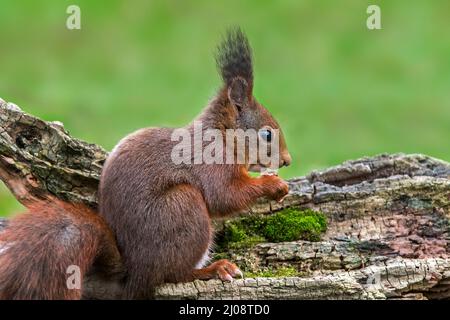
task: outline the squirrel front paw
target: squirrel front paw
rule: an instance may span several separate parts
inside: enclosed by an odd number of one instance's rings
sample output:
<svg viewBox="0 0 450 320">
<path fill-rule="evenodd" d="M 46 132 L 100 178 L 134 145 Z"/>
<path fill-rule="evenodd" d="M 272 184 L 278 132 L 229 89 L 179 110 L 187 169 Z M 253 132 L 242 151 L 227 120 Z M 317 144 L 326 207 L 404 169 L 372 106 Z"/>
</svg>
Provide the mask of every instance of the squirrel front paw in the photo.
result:
<svg viewBox="0 0 450 320">
<path fill-rule="evenodd" d="M 287 183 L 282 179 L 277 176 L 273 175 L 270 175 L 266 176 L 262 176 L 261 179 L 263 179 L 263 183 L 267 188 L 267 197 L 278 202 L 282 202 L 288 193 L 289 191 L 289 187 Z"/>
</svg>

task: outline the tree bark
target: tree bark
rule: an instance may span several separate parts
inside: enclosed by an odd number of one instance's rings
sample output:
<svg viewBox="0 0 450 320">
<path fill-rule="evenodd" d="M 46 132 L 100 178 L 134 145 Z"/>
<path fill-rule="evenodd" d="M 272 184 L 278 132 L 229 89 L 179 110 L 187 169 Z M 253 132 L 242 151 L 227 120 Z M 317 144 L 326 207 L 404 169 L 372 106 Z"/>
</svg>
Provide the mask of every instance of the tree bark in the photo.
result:
<svg viewBox="0 0 450 320">
<path fill-rule="evenodd" d="M 101 171 L 107 152 L 101 147 L 71 137 L 60 122 L 46 122 L 21 111 L 19 107 L 12 103 L 7 103 L 0 99 L 0 178 L 22 204 L 26 205 L 36 199 L 45 199 L 51 194 L 61 199 L 72 202 L 82 202 L 94 208 L 97 206 L 97 189 Z"/>
<path fill-rule="evenodd" d="M 247 214 L 269 214 L 288 207 L 309 208 L 326 213 L 329 227 L 321 242 L 300 241 L 279 243 L 262 243 L 248 249 L 228 252 L 234 261 L 250 270 L 256 271 L 262 268 L 284 266 L 294 267 L 300 274 L 296 277 L 247 278 L 228 283 L 215 280 L 178 284 L 166 284 L 157 289 L 156 297 L 160 299 L 417 299 L 441 299 L 450 297 L 450 248 L 449 243 L 450 219 L 450 164 L 424 155 L 385 154 L 346 162 L 338 166 L 314 172 L 304 177 L 289 179 L 290 193 L 282 204 L 261 199 Z M 47 199 L 55 196 L 66 201 L 84 203 L 94 209 L 97 205 L 97 189 L 102 165 L 108 153 L 100 147 L 71 137 L 60 122 L 46 122 L 23 112 L 16 105 L 0 100 L 0 177 L 18 200 L 25 205 L 38 199 Z M 85 280 L 87 298 L 118 298 L 121 288 L 116 284 L 98 280 L 94 273 Z M 7 220 L 0 220 L 0 231 L 7 224 Z M 224 223 L 219 221 L 215 226 L 220 230 Z"/>
</svg>

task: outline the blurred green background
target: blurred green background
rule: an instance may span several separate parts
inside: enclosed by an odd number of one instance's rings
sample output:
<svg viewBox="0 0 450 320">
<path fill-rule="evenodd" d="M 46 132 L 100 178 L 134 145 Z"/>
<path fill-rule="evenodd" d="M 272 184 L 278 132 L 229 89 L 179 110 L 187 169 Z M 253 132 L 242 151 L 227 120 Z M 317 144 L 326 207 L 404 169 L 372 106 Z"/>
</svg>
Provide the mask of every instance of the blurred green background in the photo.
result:
<svg viewBox="0 0 450 320">
<path fill-rule="evenodd" d="M 225 29 L 238 24 L 247 32 L 254 50 L 255 60 L 255 95 L 278 119 L 284 130 L 295 163 L 281 172 L 284 177 L 302 175 L 313 169 L 336 164 L 348 159 L 385 152 L 423 153 L 449 161 L 450 154 L 450 1 L 402 1 L 398 0 L 380 1 L 301 1 L 297 0 L 275 1 L 256 0 L 198 1 L 1 1 L 0 6 L 0 97 L 16 103 L 28 112 L 47 120 L 60 120 L 73 135 L 111 149 L 120 138 L 138 128 L 148 126 L 182 126 L 195 117 L 220 85 L 212 54 Z M 379 4 L 382 14 L 382 30 L 369 31 L 366 27 L 366 9 L 369 4 Z M 81 7 L 82 30 L 66 30 L 66 7 L 75 3 Z M 2 184 L 0 188 L 0 214 L 11 214 L 21 209 Z"/>
</svg>

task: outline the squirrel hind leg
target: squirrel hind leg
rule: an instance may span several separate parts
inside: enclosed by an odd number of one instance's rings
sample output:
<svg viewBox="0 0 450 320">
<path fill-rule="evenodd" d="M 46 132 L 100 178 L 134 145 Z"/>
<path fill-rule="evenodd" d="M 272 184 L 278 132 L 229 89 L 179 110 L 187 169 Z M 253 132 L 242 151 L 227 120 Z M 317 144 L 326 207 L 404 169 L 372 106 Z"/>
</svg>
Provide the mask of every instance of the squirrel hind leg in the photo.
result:
<svg viewBox="0 0 450 320">
<path fill-rule="evenodd" d="M 152 209 L 139 215 L 151 219 L 152 224 L 143 230 L 142 224 L 137 223 L 133 229 L 133 236 L 139 238 L 139 247 L 122 247 L 123 256 L 128 272 L 125 288 L 125 298 L 152 298 L 155 287 L 164 283 L 171 283 L 184 282 L 193 280 L 192 271 L 209 249 L 212 239 L 212 231 L 210 217 L 202 193 L 193 186 L 185 184 L 175 186 L 153 201 Z"/>
</svg>

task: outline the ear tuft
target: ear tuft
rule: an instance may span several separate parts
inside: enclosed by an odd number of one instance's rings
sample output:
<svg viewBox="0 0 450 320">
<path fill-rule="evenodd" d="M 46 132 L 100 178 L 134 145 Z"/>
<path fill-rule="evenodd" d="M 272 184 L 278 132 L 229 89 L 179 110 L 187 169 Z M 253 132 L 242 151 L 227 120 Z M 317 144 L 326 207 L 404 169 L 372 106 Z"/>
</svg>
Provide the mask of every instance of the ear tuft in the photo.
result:
<svg viewBox="0 0 450 320">
<path fill-rule="evenodd" d="M 238 77 L 239 77 L 245 80 L 247 85 L 248 91 L 251 94 L 253 82 L 252 51 L 248 40 L 243 31 L 239 28 L 233 28 L 228 30 L 222 42 L 218 47 L 216 55 L 216 61 L 218 69 L 226 86 L 231 87 L 233 81 Z"/>
<path fill-rule="evenodd" d="M 244 78 L 240 77 L 235 77 L 231 82 L 228 88 L 228 97 L 231 103 L 235 105 L 238 109 L 240 109 L 246 105 L 247 105 L 248 101 L 248 92 L 249 86 L 247 82 Z"/>
</svg>

